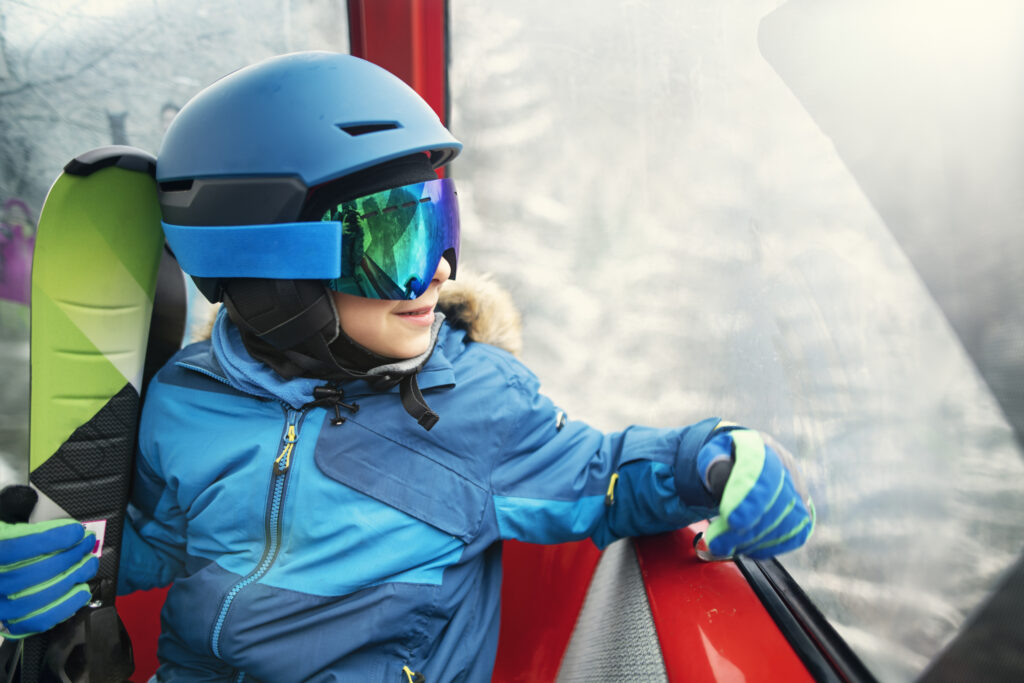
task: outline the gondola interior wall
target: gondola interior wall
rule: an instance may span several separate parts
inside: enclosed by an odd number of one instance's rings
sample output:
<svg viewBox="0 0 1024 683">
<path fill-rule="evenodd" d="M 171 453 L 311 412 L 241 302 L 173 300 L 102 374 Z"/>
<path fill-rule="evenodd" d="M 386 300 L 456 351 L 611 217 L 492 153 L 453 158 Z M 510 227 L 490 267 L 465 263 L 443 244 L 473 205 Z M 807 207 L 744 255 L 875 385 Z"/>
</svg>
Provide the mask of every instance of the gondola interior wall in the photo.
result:
<svg viewBox="0 0 1024 683">
<path fill-rule="evenodd" d="M 774 433 L 801 461 L 818 504 L 819 526 L 809 546 L 782 558 L 782 564 L 874 676 L 883 681 L 913 681 L 971 644 L 999 641 L 966 637 L 993 612 L 992 595 L 1021 594 L 1013 571 L 1024 545 L 1024 233 L 1018 225 L 1024 214 L 1024 90 L 1024 7 L 1013 1 L 858 0 L 633 0 L 629 2 L 448 0 L 450 126 L 467 148 L 452 167 L 463 211 L 463 260 L 508 286 L 524 315 L 525 359 L 567 413 L 611 430 L 634 422 L 669 426 L 716 414 Z M 349 50 L 348 5 L 341 0 L 258 0 L 242 3 L 58 0 L 0 5 L 0 482 L 21 480 L 28 428 L 28 275 L 35 223 L 49 184 L 68 158 L 103 144 L 130 144 L 155 152 L 170 116 L 197 89 L 229 71 L 277 53 L 303 49 Z M 196 324 L 208 311 L 191 307 Z"/>
</svg>

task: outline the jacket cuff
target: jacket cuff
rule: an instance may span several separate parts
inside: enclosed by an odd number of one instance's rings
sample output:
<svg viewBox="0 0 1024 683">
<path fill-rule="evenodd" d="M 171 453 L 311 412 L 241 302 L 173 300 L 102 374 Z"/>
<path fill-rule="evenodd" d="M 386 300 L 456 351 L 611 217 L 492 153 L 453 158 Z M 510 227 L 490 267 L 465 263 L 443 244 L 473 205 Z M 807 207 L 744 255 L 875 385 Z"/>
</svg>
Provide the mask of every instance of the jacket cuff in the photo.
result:
<svg viewBox="0 0 1024 683">
<path fill-rule="evenodd" d="M 704 485 L 697 466 L 697 457 L 700 450 L 709 439 L 721 419 L 714 417 L 699 422 L 686 428 L 681 437 L 674 465 L 674 477 L 676 489 L 681 501 L 688 507 L 694 506 L 712 508 L 717 508 L 718 504 Z"/>
</svg>

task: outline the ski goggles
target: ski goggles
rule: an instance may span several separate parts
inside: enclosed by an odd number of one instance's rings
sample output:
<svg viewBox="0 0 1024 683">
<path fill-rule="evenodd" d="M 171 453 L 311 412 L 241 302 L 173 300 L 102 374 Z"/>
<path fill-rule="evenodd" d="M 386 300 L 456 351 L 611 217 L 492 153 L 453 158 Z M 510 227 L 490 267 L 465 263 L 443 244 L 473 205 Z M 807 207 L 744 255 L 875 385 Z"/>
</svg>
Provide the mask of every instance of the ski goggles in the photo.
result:
<svg viewBox="0 0 1024 683">
<path fill-rule="evenodd" d="M 328 287 L 334 291 L 375 299 L 415 299 L 424 293 L 430 285 L 441 258 L 449 257 L 454 275 L 459 252 L 460 228 L 456 193 L 451 179 L 437 179 L 394 188 L 343 202 L 325 212 L 322 221 L 341 223 L 341 276 L 327 280 Z"/>
<path fill-rule="evenodd" d="M 450 259 L 454 278 L 459 251 L 460 229 L 456 190 L 451 179 L 436 179 L 387 190 L 343 202 L 324 213 L 321 221 L 229 226 L 181 226 L 161 221 L 168 243 L 184 272 L 196 277 L 229 278 L 324 279 L 330 289 L 367 298 L 399 300 L 419 298 L 428 288 L 442 257 Z"/>
</svg>

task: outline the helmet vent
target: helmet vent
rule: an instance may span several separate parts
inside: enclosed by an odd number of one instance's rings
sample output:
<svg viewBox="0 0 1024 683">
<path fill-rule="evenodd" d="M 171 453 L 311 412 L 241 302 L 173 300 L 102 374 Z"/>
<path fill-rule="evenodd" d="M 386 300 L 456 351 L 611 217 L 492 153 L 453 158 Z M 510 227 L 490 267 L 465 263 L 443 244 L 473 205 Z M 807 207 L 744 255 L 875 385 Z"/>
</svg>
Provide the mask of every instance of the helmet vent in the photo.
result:
<svg viewBox="0 0 1024 683">
<path fill-rule="evenodd" d="M 191 190 L 194 180 L 192 179 L 186 179 L 184 180 L 167 181 L 159 184 L 159 187 L 162 192 L 179 192 Z"/>
<path fill-rule="evenodd" d="M 339 124 L 339 128 L 343 131 L 354 137 L 382 131 L 397 129 L 401 126 L 396 122 L 377 122 L 373 123 L 366 123 L 351 125 L 347 125 Z"/>
</svg>

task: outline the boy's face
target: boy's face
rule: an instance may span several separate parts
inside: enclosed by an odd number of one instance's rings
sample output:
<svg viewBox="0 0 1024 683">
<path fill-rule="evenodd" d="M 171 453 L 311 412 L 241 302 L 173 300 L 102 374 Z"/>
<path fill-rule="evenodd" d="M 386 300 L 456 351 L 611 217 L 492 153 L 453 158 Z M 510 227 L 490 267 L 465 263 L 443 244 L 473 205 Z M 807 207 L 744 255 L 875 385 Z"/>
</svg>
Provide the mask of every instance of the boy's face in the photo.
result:
<svg viewBox="0 0 1024 683">
<path fill-rule="evenodd" d="M 428 290 L 415 300 L 391 300 L 371 299 L 340 292 L 332 292 L 342 329 L 353 340 L 367 349 L 383 356 L 399 359 L 411 358 L 426 352 L 430 342 L 435 307 L 441 287 L 451 276 L 451 268 L 445 257 L 441 259 Z"/>
</svg>

